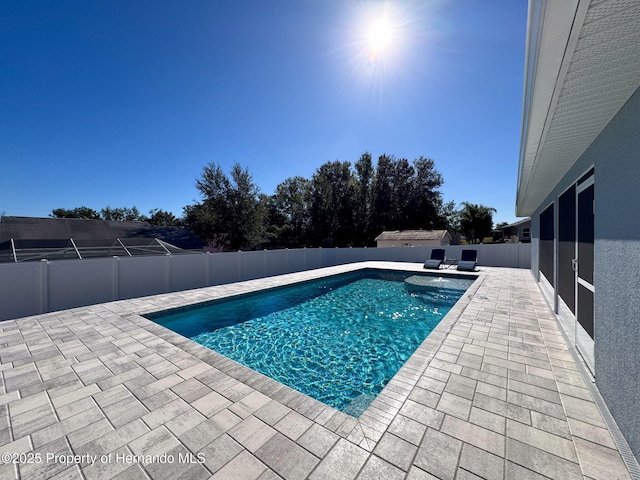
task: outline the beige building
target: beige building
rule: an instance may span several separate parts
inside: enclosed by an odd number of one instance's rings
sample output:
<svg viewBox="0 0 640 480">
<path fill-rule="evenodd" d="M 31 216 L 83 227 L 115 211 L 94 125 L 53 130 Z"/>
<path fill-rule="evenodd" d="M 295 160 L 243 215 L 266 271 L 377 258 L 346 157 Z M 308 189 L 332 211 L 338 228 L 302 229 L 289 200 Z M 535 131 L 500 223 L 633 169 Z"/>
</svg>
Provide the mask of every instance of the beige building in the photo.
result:
<svg viewBox="0 0 640 480">
<path fill-rule="evenodd" d="M 452 238 L 448 231 L 444 230 L 399 230 L 394 231 L 384 231 L 375 239 L 378 248 L 387 247 L 400 247 L 404 246 L 408 247 L 419 246 L 441 246 L 450 245 Z"/>
</svg>

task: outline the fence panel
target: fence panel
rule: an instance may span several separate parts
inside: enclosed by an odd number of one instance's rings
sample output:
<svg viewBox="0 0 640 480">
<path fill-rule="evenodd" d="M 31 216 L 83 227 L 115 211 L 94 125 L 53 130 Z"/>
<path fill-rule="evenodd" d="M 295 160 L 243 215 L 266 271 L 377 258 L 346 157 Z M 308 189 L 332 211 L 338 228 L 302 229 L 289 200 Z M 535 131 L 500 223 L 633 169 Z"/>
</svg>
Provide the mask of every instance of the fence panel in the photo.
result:
<svg viewBox="0 0 640 480">
<path fill-rule="evenodd" d="M 210 255 L 211 285 L 216 285 L 240 281 L 240 275 L 239 252 L 230 252 L 228 253 L 215 253 Z"/>
<path fill-rule="evenodd" d="M 518 254 L 518 261 L 517 268 L 523 268 L 530 269 L 531 267 L 532 243 L 519 243 Z"/>
<path fill-rule="evenodd" d="M 424 262 L 434 247 L 397 247 L 388 248 L 302 249 L 165 256 L 106 258 L 52 262 L 47 261 L 0 265 L 0 320 L 15 318 L 84 305 L 227 283 L 341 264 L 364 261 Z M 502 244 L 498 245 L 445 246 L 448 259 L 459 259 L 462 250 L 471 248 L 478 250 L 478 266 L 531 267 L 531 244 Z"/>
<path fill-rule="evenodd" d="M 518 257 L 517 244 L 498 244 L 494 245 L 482 245 L 482 265 L 489 265 L 501 267 L 517 264 L 518 262 Z"/>
<path fill-rule="evenodd" d="M 324 248 L 320 250 L 321 256 L 321 267 L 326 267 L 336 265 L 337 259 L 337 253 L 338 249 L 332 248 Z"/>
<path fill-rule="evenodd" d="M 399 262 L 424 262 L 430 255 L 432 247 L 399 247 L 390 249 L 394 251 L 390 253 L 393 255 L 389 260 Z"/>
<path fill-rule="evenodd" d="M 291 273 L 301 271 L 307 269 L 306 264 L 306 249 L 290 249 L 288 254 L 288 258 L 289 266 L 287 273 Z"/>
<path fill-rule="evenodd" d="M 310 249 L 304 248 L 306 249 L 302 249 L 304 256 L 304 266 L 303 270 L 308 270 L 312 269 L 321 268 L 328 265 L 323 265 L 323 250 L 327 250 L 322 248 Z"/>
<path fill-rule="evenodd" d="M 362 260 L 359 261 L 386 261 L 391 258 L 383 251 L 387 249 L 381 248 L 360 248 L 355 250 L 361 250 Z"/>
<path fill-rule="evenodd" d="M 116 271 L 114 267 L 117 258 L 104 259 L 68 260 L 64 261 L 48 262 L 48 278 L 47 282 L 49 302 L 48 309 L 52 311 L 71 308 L 116 300 L 118 295 L 117 288 L 115 281 Z"/>
<path fill-rule="evenodd" d="M 119 258 L 118 269 L 119 295 L 120 299 L 126 299 L 140 297 L 162 293 L 170 292 L 170 275 L 171 257 L 167 255 L 165 256 L 131 257 L 125 257 Z"/>
<path fill-rule="evenodd" d="M 366 261 L 366 249 L 362 248 L 342 248 L 335 251 L 335 265 L 353 263 L 357 262 Z"/>
<path fill-rule="evenodd" d="M 32 262 L 34 263 L 0 264 L 0 321 L 20 317 L 33 315 L 46 312 L 48 308 L 46 278 L 46 262 Z"/>
<path fill-rule="evenodd" d="M 209 255 L 202 254 L 196 255 L 175 255 L 170 257 L 171 261 L 170 270 L 170 291 L 180 291 L 208 286 L 208 269 Z"/>
<path fill-rule="evenodd" d="M 240 280 L 248 280 L 260 278 L 267 276 L 266 262 L 266 258 L 268 251 L 264 250 L 262 251 L 255 251 L 237 252 L 238 258 L 240 265 Z"/>
<path fill-rule="evenodd" d="M 289 265 L 289 258 L 291 250 L 287 249 L 280 250 L 270 250 L 266 256 L 266 269 L 269 275 L 277 275 L 289 273 L 292 271 Z"/>
</svg>

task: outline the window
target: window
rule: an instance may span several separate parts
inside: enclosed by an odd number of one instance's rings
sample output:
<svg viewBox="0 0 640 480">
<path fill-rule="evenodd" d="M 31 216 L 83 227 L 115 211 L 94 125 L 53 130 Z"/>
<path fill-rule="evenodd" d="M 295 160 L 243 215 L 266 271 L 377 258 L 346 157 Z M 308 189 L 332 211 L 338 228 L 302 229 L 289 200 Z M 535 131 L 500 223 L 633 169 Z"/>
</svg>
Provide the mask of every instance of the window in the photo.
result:
<svg viewBox="0 0 640 480">
<path fill-rule="evenodd" d="M 523 227 L 522 232 L 522 238 L 525 239 L 530 239 L 530 227 Z"/>
</svg>

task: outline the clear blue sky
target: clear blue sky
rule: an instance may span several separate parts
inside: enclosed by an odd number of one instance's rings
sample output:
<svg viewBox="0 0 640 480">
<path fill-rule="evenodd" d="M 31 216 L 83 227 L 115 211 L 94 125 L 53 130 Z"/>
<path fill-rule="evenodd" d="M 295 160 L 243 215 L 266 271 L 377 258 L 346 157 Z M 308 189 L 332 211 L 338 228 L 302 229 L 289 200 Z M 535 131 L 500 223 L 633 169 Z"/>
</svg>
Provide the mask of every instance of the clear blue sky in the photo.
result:
<svg viewBox="0 0 640 480">
<path fill-rule="evenodd" d="M 335 160 L 355 162 L 365 150 L 376 158 L 384 153 L 411 160 L 421 155 L 433 158 L 445 181 L 442 191 L 446 201 L 480 203 L 497 209 L 494 221 L 513 221 L 521 121 L 527 0 L 491 0 L 341 1 L 337 0 L 131 1 L 17 1 L 2 2 L 0 6 L 0 212 L 17 216 L 46 216 L 55 208 L 137 206 L 143 214 L 156 207 L 181 216 L 183 207 L 201 199 L 194 185 L 206 163 L 217 162 L 228 172 L 235 161 L 248 168 L 263 193 L 272 195 L 277 184 L 296 174 L 309 178 L 322 163 Z M 369 33 L 384 17 L 382 34 Z"/>
</svg>

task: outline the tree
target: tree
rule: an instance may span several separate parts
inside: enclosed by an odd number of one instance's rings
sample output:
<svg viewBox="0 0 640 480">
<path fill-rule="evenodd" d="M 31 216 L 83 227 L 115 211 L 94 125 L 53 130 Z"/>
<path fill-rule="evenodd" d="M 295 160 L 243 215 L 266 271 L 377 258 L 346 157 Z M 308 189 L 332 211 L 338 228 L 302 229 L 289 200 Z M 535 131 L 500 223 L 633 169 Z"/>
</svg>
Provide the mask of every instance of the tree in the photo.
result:
<svg viewBox="0 0 640 480">
<path fill-rule="evenodd" d="M 310 188 L 310 217 L 309 222 L 310 236 L 315 245 L 328 246 L 349 246 L 353 245 L 355 181 L 351 172 L 350 162 L 335 161 L 326 163 L 317 169 L 312 178 Z"/>
<path fill-rule="evenodd" d="M 291 246 L 298 246 L 306 244 L 308 231 L 310 204 L 310 181 L 300 176 L 296 176 L 287 179 L 276 187 L 276 192 L 269 200 L 270 228 L 273 233 L 277 232 L 279 242 L 284 245 Z"/>
<path fill-rule="evenodd" d="M 196 204 L 185 206 L 183 210 L 184 220 L 187 227 L 199 237 L 205 241 L 211 246 L 223 246 L 221 243 L 216 241 L 216 233 L 214 229 L 218 224 L 219 215 L 209 206 L 205 206 L 205 202 Z"/>
<path fill-rule="evenodd" d="M 441 214 L 443 203 L 441 194 L 438 189 L 443 183 L 442 177 L 435 167 L 434 161 L 423 157 L 414 160 L 412 165 L 405 159 L 396 159 L 391 156 L 383 155 L 379 158 L 373 186 L 373 204 L 372 225 L 376 235 L 384 230 L 429 229 L 440 227 L 446 223 Z"/>
<path fill-rule="evenodd" d="M 81 206 L 74 209 L 69 209 L 59 208 L 52 210 L 52 213 L 48 216 L 55 218 L 69 218 L 92 219 L 100 219 L 100 216 L 98 212 L 92 209 L 85 206 Z"/>
<path fill-rule="evenodd" d="M 504 222 L 499 222 L 496 226 L 494 231 L 493 232 L 493 241 L 495 242 L 499 242 L 501 243 L 505 241 L 505 231 L 502 229 L 508 225 L 509 225 L 508 222 L 502 221 Z M 509 237 L 508 233 L 506 237 Z"/>
<path fill-rule="evenodd" d="M 203 169 L 202 177 L 195 182 L 202 196 L 201 202 L 184 208 L 185 223 L 198 235 L 212 244 L 226 249 L 253 248 L 262 245 L 297 247 L 304 246 L 371 246 L 375 237 L 384 229 L 417 229 L 448 228 L 458 223 L 454 202 L 444 203 L 439 189 L 444 182 L 432 159 L 421 157 L 411 162 L 388 155 L 380 155 L 375 169 L 370 152 L 364 152 L 352 168 L 350 162 L 344 161 L 327 162 L 319 167 L 310 179 L 292 177 L 279 184 L 272 196 L 262 195 L 254 184 L 247 170 L 235 164 L 229 178 L 218 164 L 210 164 Z"/>
<path fill-rule="evenodd" d="M 136 206 L 113 208 L 109 204 L 98 212 L 97 211 L 84 206 L 73 209 L 66 209 L 62 208 L 54 209 L 49 216 L 56 218 L 69 218 L 100 219 L 110 221 L 149 221 L 152 225 L 163 226 L 179 225 L 180 221 L 170 212 L 166 212 L 160 209 L 153 209 L 149 212 L 150 218 L 141 214 Z"/>
<path fill-rule="evenodd" d="M 201 192 L 203 199 L 202 203 L 184 207 L 184 215 L 187 226 L 198 236 L 208 242 L 212 246 L 226 247 L 229 243 L 228 234 L 230 227 L 225 216 L 229 209 L 225 195 L 231 188 L 231 183 L 219 165 L 210 164 L 204 167 L 201 179 L 196 181 L 196 188 Z"/>
<path fill-rule="evenodd" d="M 393 186 L 391 211 L 395 225 L 395 229 L 403 230 L 407 229 L 416 228 L 420 226 L 412 221 L 411 208 L 416 193 L 414 183 L 414 178 L 415 170 L 409 163 L 407 159 L 400 159 L 395 162 L 393 173 Z"/>
<path fill-rule="evenodd" d="M 265 202 L 247 169 L 243 169 L 239 164 L 233 164 L 230 180 L 219 165 L 211 163 L 203 168 L 202 177 L 196 181 L 196 187 L 202 195 L 203 199 L 201 203 L 185 207 L 185 221 L 192 231 L 212 245 L 233 250 L 241 248 L 256 248 L 264 241 L 267 210 Z"/>
<path fill-rule="evenodd" d="M 158 226 L 175 226 L 180 225 L 180 221 L 170 212 L 167 212 L 157 208 L 149 211 L 149 217 L 147 220 L 151 225 Z"/>
<path fill-rule="evenodd" d="M 377 234 L 385 230 L 397 229 L 394 217 L 394 210 L 393 206 L 394 198 L 394 170 L 395 170 L 393 157 L 385 155 L 381 155 L 378 159 L 377 166 L 373 182 L 373 205 L 371 223 L 373 231 Z"/>
<path fill-rule="evenodd" d="M 371 154 L 365 152 L 355 164 L 356 176 L 356 194 L 354 223 L 355 231 L 354 238 L 356 245 L 360 245 L 365 246 L 372 243 L 373 237 L 371 229 L 371 225 L 373 206 L 373 183 L 375 171 L 372 162 Z"/>
<path fill-rule="evenodd" d="M 132 208 L 127 207 L 113 208 L 108 205 L 99 211 L 102 219 L 110 221 L 143 221 L 147 219 L 143 216 L 142 216 L 136 206 L 130 207 Z"/>
<path fill-rule="evenodd" d="M 490 236 L 492 232 L 493 222 L 492 216 L 496 209 L 463 201 L 460 213 L 460 226 L 469 243 L 480 243 L 485 237 Z"/>
<path fill-rule="evenodd" d="M 442 202 L 438 205 L 438 212 L 439 224 L 435 227 L 446 230 L 452 233 L 461 231 L 460 222 L 460 211 L 457 211 L 454 200 L 446 203 Z"/>
<path fill-rule="evenodd" d="M 442 176 L 435 168 L 435 161 L 421 156 L 413 162 L 415 173 L 415 177 L 411 193 L 410 214 L 410 224 L 411 228 L 424 228 L 428 229 L 439 228 L 445 228 L 447 221 L 442 217 L 447 211 L 443 204 L 442 196 L 439 189 L 444 182 Z"/>
</svg>

